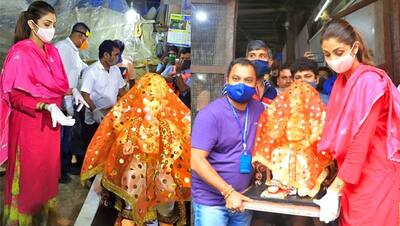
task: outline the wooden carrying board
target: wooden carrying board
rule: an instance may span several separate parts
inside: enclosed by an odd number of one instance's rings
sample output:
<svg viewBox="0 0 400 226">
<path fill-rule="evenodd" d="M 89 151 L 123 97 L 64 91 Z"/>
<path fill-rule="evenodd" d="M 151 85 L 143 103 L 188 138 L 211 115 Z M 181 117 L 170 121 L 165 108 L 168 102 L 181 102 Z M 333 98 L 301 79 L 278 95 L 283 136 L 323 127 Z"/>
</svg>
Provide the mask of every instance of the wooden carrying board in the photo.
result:
<svg viewBox="0 0 400 226">
<path fill-rule="evenodd" d="M 254 200 L 253 202 L 244 202 L 245 209 L 250 210 L 265 212 L 293 215 L 309 217 L 319 217 L 319 206 L 313 202 L 311 198 L 302 198 L 295 196 L 289 196 L 285 199 L 267 198 L 263 198 L 259 195 L 265 190 L 266 186 L 265 184 L 260 186 L 253 185 L 244 191 L 244 195 Z"/>
</svg>

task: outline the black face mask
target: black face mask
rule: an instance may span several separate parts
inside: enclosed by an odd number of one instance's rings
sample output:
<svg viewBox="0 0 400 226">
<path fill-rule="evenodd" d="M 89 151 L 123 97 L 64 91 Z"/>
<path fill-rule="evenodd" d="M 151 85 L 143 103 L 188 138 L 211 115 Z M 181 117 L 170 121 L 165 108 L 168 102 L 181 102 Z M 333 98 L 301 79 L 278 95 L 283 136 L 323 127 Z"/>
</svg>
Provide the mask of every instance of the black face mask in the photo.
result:
<svg viewBox="0 0 400 226">
<path fill-rule="evenodd" d="M 182 65 L 181 69 L 184 70 L 190 69 L 191 64 L 191 60 L 184 60 L 182 64 Z"/>
</svg>

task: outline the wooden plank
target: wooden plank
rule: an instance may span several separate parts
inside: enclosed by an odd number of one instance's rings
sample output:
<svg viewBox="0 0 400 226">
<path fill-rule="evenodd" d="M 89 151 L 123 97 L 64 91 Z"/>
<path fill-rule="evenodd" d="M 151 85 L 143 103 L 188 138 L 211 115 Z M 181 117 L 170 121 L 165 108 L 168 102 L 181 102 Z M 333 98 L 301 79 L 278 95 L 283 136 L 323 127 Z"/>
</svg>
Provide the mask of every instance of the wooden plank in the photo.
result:
<svg viewBox="0 0 400 226">
<path fill-rule="evenodd" d="M 264 212 L 276 213 L 300 216 L 311 217 L 319 217 L 319 212 L 320 212 L 318 207 L 309 206 L 297 205 L 285 203 L 279 203 L 268 201 L 260 200 L 256 200 L 252 202 L 246 202 L 244 203 L 245 209 L 250 210 Z"/>
<path fill-rule="evenodd" d="M 75 222 L 74 226 L 86 226 L 91 225 L 96 214 L 101 199 L 100 192 L 102 191 L 101 182 L 102 175 L 100 174 L 95 177 L 95 178 L 94 182 L 92 184 L 88 194 L 83 205 L 79 214 Z"/>
<path fill-rule="evenodd" d="M 245 209 L 257 211 L 284 214 L 300 216 L 311 217 L 319 217 L 319 208 L 311 199 L 303 198 L 289 197 L 283 200 L 277 199 L 262 199 L 260 196 L 261 192 L 265 190 L 266 186 L 265 185 L 257 186 L 252 185 L 242 193 L 246 196 L 254 200 L 251 202 L 244 202 Z"/>
<path fill-rule="evenodd" d="M 259 9 L 253 8 L 255 9 L 240 9 L 238 13 L 239 13 L 240 16 L 246 15 L 253 16 L 251 15 L 256 15 L 261 16 L 258 14 L 276 14 L 281 12 L 285 12 L 288 10 L 285 8 L 265 8 Z"/>
<path fill-rule="evenodd" d="M 385 62 L 387 65 L 387 72 L 396 86 L 400 83 L 400 27 L 400 4 L 398 0 L 383 0 L 384 8 L 383 6 L 384 26 L 384 34 Z"/>
<path fill-rule="evenodd" d="M 225 47 L 226 55 L 225 62 L 227 66 L 233 59 L 234 59 L 236 46 L 236 32 L 237 20 L 238 4 L 238 0 L 224 0 L 227 7 L 227 11 L 226 22 L 225 20 L 227 30 L 225 31 L 227 35 L 225 36 L 226 38 L 226 45 Z"/>
<path fill-rule="evenodd" d="M 383 69 L 387 72 L 389 76 L 393 79 L 393 58 L 392 47 L 393 49 L 392 42 L 393 44 L 392 39 L 393 34 L 391 26 L 392 15 L 391 10 L 391 2 L 389 1 L 383 1 L 383 12 L 381 12 L 383 15 L 383 31 L 385 35 L 384 36 L 384 47 L 383 45 L 384 51 L 384 57 L 385 59 L 383 63 L 384 65 Z M 376 34 L 379 35 L 384 35 L 382 34 Z"/>
<path fill-rule="evenodd" d="M 227 71 L 227 66 L 222 66 L 204 65 L 192 65 L 191 68 L 192 73 L 203 73 L 208 74 L 206 73 L 219 74 L 225 74 Z"/>
</svg>

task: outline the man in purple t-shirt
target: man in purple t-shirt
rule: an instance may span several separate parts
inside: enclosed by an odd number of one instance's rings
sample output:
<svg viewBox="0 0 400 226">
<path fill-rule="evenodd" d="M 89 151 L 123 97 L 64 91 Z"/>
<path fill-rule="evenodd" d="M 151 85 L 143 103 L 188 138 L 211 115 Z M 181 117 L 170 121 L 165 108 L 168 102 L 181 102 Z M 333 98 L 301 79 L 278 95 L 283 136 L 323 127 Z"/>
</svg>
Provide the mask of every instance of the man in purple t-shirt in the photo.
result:
<svg viewBox="0 0 400 226">
<path fill-rule="evenodd" d="M 251 157 L 259 117 L 264 108 L 261 102 L 251 99 L 255 92 L 256 78 L 255 66 L 248 59 L 240 58 L 230 62 L 227 75 L 226 95 L 214 101 L 200 111 L 197 116 L 193 125 L 192 134 L 191 164 L 192 168 L 192 197 L 195 220 L 195 226 L 243 226 L 250 225 L 252 213 L 244 210 L 243 201 L 252 201 L 241 194 L 249 185 L 252 176 Z"/>
</svg>

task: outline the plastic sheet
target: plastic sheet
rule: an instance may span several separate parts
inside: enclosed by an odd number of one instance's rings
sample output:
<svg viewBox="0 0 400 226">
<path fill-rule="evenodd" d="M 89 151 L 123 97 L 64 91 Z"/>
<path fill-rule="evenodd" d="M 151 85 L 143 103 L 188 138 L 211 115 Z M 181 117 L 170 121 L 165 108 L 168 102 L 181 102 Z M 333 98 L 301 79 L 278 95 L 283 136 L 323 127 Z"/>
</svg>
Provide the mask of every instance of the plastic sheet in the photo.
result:
<svg viewBox="0 0 400 226">
<path fill-rule="evenodd" d="M 89 49 L 82 52 L 83 59 L 89 61 L 98 60 L 98 47 L 102 41 L 109 39 L 113 40 L 118 39 L 125 43 L 125 49 L 124 54 L 130 56 L 135 60 L 144 60 L 153 56 L 155 45 L 154 40 L 152 40 L 152 24 L 146 24 L 144 20 L 141 20 L 135 23 L 130 23 L 125 19 L 125 14 L 105 8 L 101 7 L 96 9 L 90 8 L 81 8 L 68 13 L 63 13 L 58 16 L 58 21 L 62 23 L 61 25 L 57 25 L 57 33 L 56 40 L 62 39 L 68 36 L 74 23 L 78 21 L 86 23 L 91 29 L 92 36 L 89 40 Z"/>
<path fill-rule="evenodd" d="M 24 0 L 14 0 L 12 1 L 0 1 L 0 65 L 2 65 L 6 54 L 9 47 L 11 46 L 16 22 L 18 18 L 20 12 L 26 10 L 28 3 Z"/>
<path fill-rule="evenodd" d="M 92 36 L 89 40 L 89 48 L 81 53 L 82 59 L 89 63 L 98 60 L 98 47 L 102 41 L 109 39 L 113 40 L 118 39 L 125 43 L 125 48 L 124 55 L 129 56 L 134 60 L 137 67 L 146 67 L 147 64 L 157 64 L 158 60 L 155 54 L 155 48 L 156 44 L 153 34 L 153 26 L 152 21 L 147 21 L 140 17 L 136 22 L 129 21 L 126 15 L 129 8 L 125 0 L 46 0 L 56 9 L 57 17 L 56 34 L 54 42 L 61 40 L 69 36 L 73 25 L 77 22 L 84 22 L 91 28 Z M 6 54 L 13 41 L 13 35 L 16 22 L 20 13 L 28 8 L 29 4 L 34 0 L 15 0 L 11 1 L 0 1 L 0 64 L 2 65 Z"/>
</svg>

